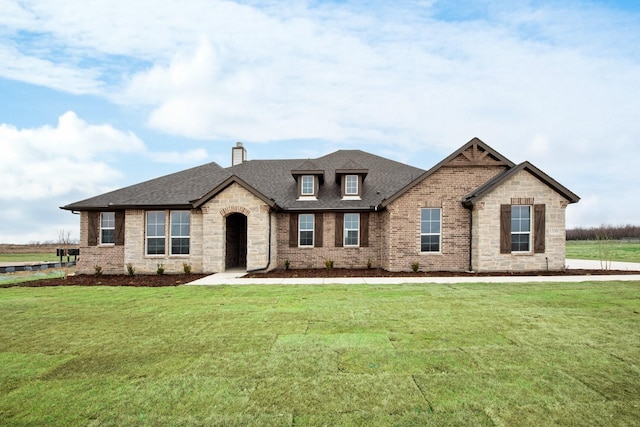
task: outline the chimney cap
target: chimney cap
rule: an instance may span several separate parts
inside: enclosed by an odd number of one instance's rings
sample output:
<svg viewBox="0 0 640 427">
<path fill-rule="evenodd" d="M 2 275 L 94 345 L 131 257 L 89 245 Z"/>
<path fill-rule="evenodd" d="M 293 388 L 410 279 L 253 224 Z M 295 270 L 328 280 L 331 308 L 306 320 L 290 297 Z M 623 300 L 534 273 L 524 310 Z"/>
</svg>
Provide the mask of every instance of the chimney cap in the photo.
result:
<svg viewBox="0 0 640 427">
<path fill-rule="evenodd" d="M 236 147 L 243 147 L 243 143 L 241 142 L 236 142 Z"/>
</svg>

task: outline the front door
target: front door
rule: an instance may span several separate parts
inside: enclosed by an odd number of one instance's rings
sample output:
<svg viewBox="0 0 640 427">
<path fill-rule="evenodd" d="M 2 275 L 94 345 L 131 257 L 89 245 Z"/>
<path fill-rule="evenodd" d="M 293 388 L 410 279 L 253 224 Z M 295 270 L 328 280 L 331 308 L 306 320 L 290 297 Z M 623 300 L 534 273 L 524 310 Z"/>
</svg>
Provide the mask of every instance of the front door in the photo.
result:
<svg viewBox="0 0 640 427">
<path fill-rule="evenodd" d="M 247 247 L 247 218 L 244 214 L 235 213 L 230 215 L 226 219 L 226 246 L 225 269 L 235 269 L 239 268 L 246 269 Z"/>
</svg>

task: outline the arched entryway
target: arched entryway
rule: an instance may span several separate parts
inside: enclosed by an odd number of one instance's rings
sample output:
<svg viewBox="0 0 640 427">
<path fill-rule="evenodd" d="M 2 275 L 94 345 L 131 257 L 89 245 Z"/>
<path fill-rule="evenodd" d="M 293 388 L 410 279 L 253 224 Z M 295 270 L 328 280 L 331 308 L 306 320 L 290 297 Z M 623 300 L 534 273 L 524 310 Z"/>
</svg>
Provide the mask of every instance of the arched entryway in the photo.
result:
<svg viewBox="0 0 640 427">
<path fill-rule="evenodd" d="M 239 213 L 234 213 L 226 216 L 226 245 L 225 268 L 226 270 L 239 268 L 246 269 L 247 263 L 247 217 Z"/>
</svg>

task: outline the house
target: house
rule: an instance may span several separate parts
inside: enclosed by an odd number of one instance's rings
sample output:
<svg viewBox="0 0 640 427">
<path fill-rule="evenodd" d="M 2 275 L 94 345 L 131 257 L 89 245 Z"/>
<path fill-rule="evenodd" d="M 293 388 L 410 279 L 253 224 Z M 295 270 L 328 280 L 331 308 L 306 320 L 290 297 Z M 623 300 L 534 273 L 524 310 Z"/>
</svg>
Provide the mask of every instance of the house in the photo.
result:
<svg viewBox="0 0 640 427">
<path fill-rule="evenodd" d="M 246 148 L 239 142 L 232 150 L 232 166 L 226 168 L 210 163 L 100 195 L 61 207 L 80 214 L 80 255 L 78 273 L 93 273 L 96 265 L 106 273 L 124 273 L 129 262 L 139 273 L 154 273 L 159 263 L 169 272 L 181 272 L 186 262 L 193 272 L 213 273 L 238 268 L 255 271 L 283 268 L 324 268 L 326 260 L 332 260 L 336 268 L 380 267 L 390 271 L 407 271 L 417 262 L 421 271 L 517 271 L 562 270 L 565 265 L 565 209 L 569 204 L 578 202 L 580 198 L 530 163 L 515 164 L 479 139 L 475 138 L 427 171 L 358 150 L 340 150 L 315 159 L 247 160 Z"/>
</svg>

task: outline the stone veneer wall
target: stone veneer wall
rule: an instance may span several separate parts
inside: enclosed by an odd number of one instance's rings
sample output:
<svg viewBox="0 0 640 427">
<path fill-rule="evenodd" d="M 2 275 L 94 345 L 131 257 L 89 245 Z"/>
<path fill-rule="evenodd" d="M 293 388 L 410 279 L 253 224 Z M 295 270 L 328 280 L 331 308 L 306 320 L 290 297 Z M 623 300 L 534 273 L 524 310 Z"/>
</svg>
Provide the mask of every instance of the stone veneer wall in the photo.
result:
<svg viewBox="0 0 640 427">
<path fill-rule="evenodd" d="M 226 235 L 226 217 L 234 213 L 239 213 L 247 216 L 247 270 L 264 269 L 269 263 L 269 232 L 271 216 L 271 209 L 267 204 L 238 184 L 233 183 L 214 198 L 202 206 L 203 219 L 202 234 L 203 271 L 208 273 L 225 271 Z M 272 246 L 272 257 L 275 255 Z M 275 233 L 273 227 L 271 233 Z"/>
<path fill-rule="evenodd" d="M 80 255 L 78 258 L 76 269 L 77 274 L 95 274 L 95 266 L 100 266 L 103 274 L 119 274 L 123 273 L 124 263 L 124 246 L 105 245 L 89 246 L 88 241 L 88 212 L 80 212 Z M 99 236 L 99 230 L 96 230 L 96 236 Z"/>
<path fill-rule="evenodd" d="M 413 263 L 418 263 L 421 271 L 467 271 L 470 266 L 470 211 L 462 206 L 461 201 L 463 197 L 504 170 L 504 166 L 464 166 L 464 160 L 460 156 L 451 162 L 459 166 L 444 166 L 408 191 L 388 206 L 388 224 L 383 227 L 386 236 L 382 239 L 388 248 L 387 259 L 383 261 L 383 267 L 391 271 L 410 271 Z M 421 253 L 420 246 L 420 208 L 442 208 L 441 253 Z"/>
<path fill-rule="evenodd" d="M 285 268 L 285 262 L 289 260 L 291 269 L 310 268 L 325 268 L 325 261 L 330 260 L 334 261 L 334 268 L 366 268 L 370 261 L 372 267 L 381 267 L 380 217 L 379 213 L 361 213 L 361 215 L 369 215 L 369 247 L 335 247 L 335 212 L 324 212 L 323 217 L 323 236 L 322 247 L 307 248 L 289 247 L 289 220 L 291 213 L 277 213 L 277 251 L 278 255 L 277 268 Z"/>
<path fill-rule="evenodd" d="M 523 170 L 509 179 L 477 203 L 473 211 L 473 222 L 474 226 L 472 254 L 473 269 L 480 272 L 493 271 L 531 271 L 546 270 L 548 261 L 548 269 L 554 271 L 562 270 L 565 266 L 565 215 L 567 200 L 528 172 Z M 545 253 L 507 254 L 500 254 L 500 204 L 511 204 L 511 198 L 523 198 L 532 199 L 533 204 L 546 204 L 545 226 Z"/>
<path fill-rule="evenodd" d="M 191 234 L 190 241 L 190 255 L 170 255 L 170 210 L 165 210 L 165 226 L 166 246 L 165 255 L 146 255 L 146 237 L 145 232 L 146 210 L 127 210 L 125 217 L 125 250 L 122 271 L 126 272 L 126 264 L 130 262 L 138 274 L 155 274 L 158 268 L 158 264 L 162 264 L 166 274 L 184 273 L 184 263 L 190 264 L 192 273 L 199 273 L 203 271 L 202 264 L 202 220 L 203 216 L 201 210 L 191 210 L 190 221 Z"/>
</svg>

